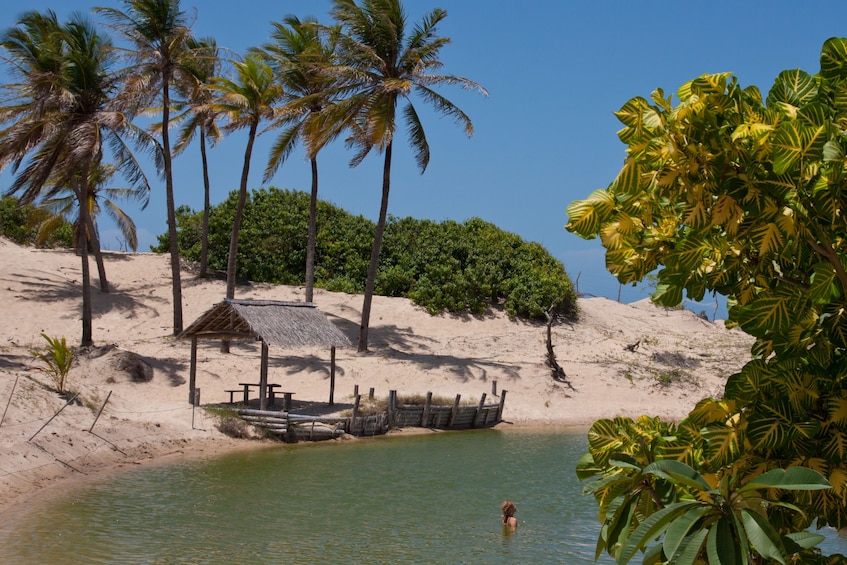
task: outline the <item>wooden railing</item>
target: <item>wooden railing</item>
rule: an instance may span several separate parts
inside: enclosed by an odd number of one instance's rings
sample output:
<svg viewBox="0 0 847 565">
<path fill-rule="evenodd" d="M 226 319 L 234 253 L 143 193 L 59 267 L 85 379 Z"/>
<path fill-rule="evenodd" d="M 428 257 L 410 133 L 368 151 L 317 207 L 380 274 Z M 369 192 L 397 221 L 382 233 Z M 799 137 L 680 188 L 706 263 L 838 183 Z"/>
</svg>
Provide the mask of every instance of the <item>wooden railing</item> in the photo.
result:
<svg viewBox="0 0 847 565">
<path fill-rule="evenodd" d="M 334 438 L 346 433 L 356 436 L 372 436 L 384 434 L 393 428 L 417 427 L 447 430 L 475 429 L 492 427 L 501 422 L 506 394 L 503 389 L 498 403 L 485 404 L 486 394 L 482 395 L 477 405 L 460 404 L 461 395 L 457 395 L 452 405 L 432 405 L 432 393 L 428 393 L 425 404 L 398 404 L 396 391 L 389 391 L 388 410 L 375 414 L 359 415 L 360 395 L 356 394 L 352 415 L 348 417 L 327 417 L 300 415 L 289 412 L 237 409 L 238 414 L 247 422 L 280 437 L 285 441 L 311 441 Z"/>
</svg>

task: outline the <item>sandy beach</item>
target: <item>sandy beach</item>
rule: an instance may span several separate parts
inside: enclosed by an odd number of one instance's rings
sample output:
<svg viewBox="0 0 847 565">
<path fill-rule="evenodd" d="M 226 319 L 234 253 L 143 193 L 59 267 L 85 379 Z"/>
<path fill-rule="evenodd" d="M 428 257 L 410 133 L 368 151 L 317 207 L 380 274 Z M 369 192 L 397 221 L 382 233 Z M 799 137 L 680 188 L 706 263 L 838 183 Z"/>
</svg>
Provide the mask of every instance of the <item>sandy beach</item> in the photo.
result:
<svg viewBox="0 0 847 565">
<path fill-rule="evenodd" d="M 229 439 L 215 428 L 216 417 L 188 404 L 190 341 L 173 338 L 169 257 L 145 253 L 106 253 L 106 270 L 112 292 L 100 293 L 93 263 L 93 349 L 78 354 L 67 387 L 80 395 L 67 407 L 30 351 L 46 346 L 41 334 L 66 338 L 69 346 L 79 346 L 81 331 L 80 259 L 72 252 L 24 248 L 0 238 L 2 273 L 0 321 L 0 523 L 32 493 L 127 465 L 148 464 L 165 458 L 203 456 L 233 449 L 252 448 L 267 441 Z M 752 338 L 736 330 L 726 330 L 722 321 L 709 322 L 688 311 L 657 308 L 646 299 L 627 306 L 604 298 L 581 298 L 579 322 L 553 326 L 553 345 L 568 380 L 555 381 L 546 363 L 546 325 L 510 319 L 500 310 L 482 317 L 444 314 L 435 317 L 403 298 L 374 297 L 368 353 L 359 354 L 354 347 L 337 349 L 334 412 L 350 408 L 354 387 L 382 398 L 395 389 L 399 395 L 427 394 L 472 399 L 507 391 L 502 427 L 573 426 L 586 428 L 597 418 L 646 414 L 679 420 L 703 397 L 720 395 L 727 376 L 737 371 L 748 358 Z M 226 402 L 240 381 L 258 381 L 260 366 L 259 344 L 234 342 L 230 354 L 221 354 L 218 342 L 200 342 L 197 379 L 203 405 Z M 293 408 L 320 405 L 328 401 L 330 351 L 317 348 L 285 350 L 270 348 L 269 380 L 295 393 Z M 355 344 L 360 321 L 362 296 L 316 290 L 314 303 Z M 182 273 L 185 327 L 225 297 L 224 280 L 197 279 L 189 270 Z M 236 298 L 303 301 L 304 288 L 251 283 L 237 287 Z"/>
</svg>

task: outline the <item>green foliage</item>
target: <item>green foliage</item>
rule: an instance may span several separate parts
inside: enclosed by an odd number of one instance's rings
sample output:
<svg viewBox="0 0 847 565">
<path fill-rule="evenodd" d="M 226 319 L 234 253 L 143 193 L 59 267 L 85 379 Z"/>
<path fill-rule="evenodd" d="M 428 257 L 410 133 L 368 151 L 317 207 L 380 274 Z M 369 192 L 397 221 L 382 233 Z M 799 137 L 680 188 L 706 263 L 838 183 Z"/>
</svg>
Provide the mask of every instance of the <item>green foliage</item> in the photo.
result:
<svg viewBox="0 0 847 565">
<path fill-rule="evenodd" d="M 593 494 L 600 507 L 599 519 L 603 525 L 597 546 L 596 558 L 605 550 L 620 564 L 629 563 L 639 550 L 646 552 L 643 562 L 685 564 L 701 563 L 726 564 L 764 562 L 787 563 L 795 557 L 805 563 L 817 560 L 820 553 L 813 549 L 825 537 L 803 531 L 808 522 L 799 507 L 783 499 L 784 493 L 831 490 L 832 486 L 820 473 L 810 468 L 797 466 L 786 469 L 773 469 L 744 477 L 735 469 L 725 469 L 718 473 L 699 471 L 680 459 L 699 459 L 675 448 L 694 429 L 692 421 L 684 421 L 679 426 L 644 417 L 636 420 L 620 418 L 596 421 L 589 432 L 589 452 L 578 462 L 577 473 L 581 480 L 588 480 L 583 492 Z"/>
<path fill-rule="evenodd" d="M 74 359 L 74 355 L 68 346 L 64 337 L 58 338 L 52 338 L 43 333 L 41 335 L 46 341 L 48 345 L 41 351 L 34 350 L 30 353 L 44 364 L 38 369 L 47 374 L 53 381 L 59 394 L 66 394 L 67 376 L 72 366 Z"/>
<path fill-rule="evenodd" d="M 18 198 L 11 196 L 0 197 L 0 235 L 9 239 L 20 245 L 35 245 L 39 228 L 41 224 L 53 215 L 49 212 L 32 204 L 20 205 Z M 51 248 L 69 248 L 74 247 L 73 236 L 73 230 L 71 224 L 63 221 L 55 231 L 43 242 L 42 247 Z"/>
<path fill-rule="evenodd" d="M 556 301 L 559 313 L 572 317 L 576 315 L 576 295 L 562 264 L 537 243 L 526 243 L 518 236 L 504 232 L 491 224 L 475 218 L 462 223 L 447 221 L 440 223 L 410 218 L 399 219 L 391 217 L 387 224 L 377 276 L 376 294 L 407 297 L 433 314 L 445 311 L 482 314 L 491 306 L 502 306 L 510 315 L 544 320 L 544 312 Z M 303 284 L 305 276 L 305 244 L 307 237 L 309 196 L 302 192 L 271 188 L 253 191 L 247 199 L 241 231 L 237 275 L 241 279 L 294 285 Z M 353 216 L 334 205 L 318 201 L 315 266 L 315 285 L 329 290 L 356 293 L 363 293 L 375 228 L 374 223 L 361 216 Z M 235 193 L 210 212 L 209 267 L 223 271 L 226 264 L 230 230 L 235 208 Z M 199 261 L 201 215 L 181 207 L 177 212 L 179 247 L 186 260 Z M 155 252 L 167 251 L 167 235 L 161 235 Z"/>
<path fill-rule="evenodd" d="M 677 104 L 659 88 L 648 99 L 632 98 L 617 114 L 624 126 L 618 134 L 628 147 L 624 166 L 610 186 L 568 206 L 568 230 L 588 238 L 599 237 L 606 250 L 607 267 L 623 283 L 635 282 L 657 270 L 656 302 L 672 306 L 685 294 L 698 301 L 707 291 L 726 295 L 729 307 L 729 323 L 755 337 L 751 361 L 727 381 L 723 400 L 702 400 L 687 418 L 690 429 L 684 439 L 677 435 L 674 453 L 685 453 L 696 470 L 731 477 L 741 485 L 767 470 L 800 466 L 820 472 L 834 488 L 807 492 L 783 491 L 780 500 L 803 511 L 806 518 L 789 517 L 769 508 L 768 517 L 780 535 L 813 522 L 839 528 L 847 526 L 847 224 L 843 208 L 847 190 L 847 39 L 833 38 L 823 43 L 818 74 L 797 70 L 780 72 L 765 99 L 756 86 L 743 87 L 728 73 L 701 76 L 679 87 Z"/>
</svg>

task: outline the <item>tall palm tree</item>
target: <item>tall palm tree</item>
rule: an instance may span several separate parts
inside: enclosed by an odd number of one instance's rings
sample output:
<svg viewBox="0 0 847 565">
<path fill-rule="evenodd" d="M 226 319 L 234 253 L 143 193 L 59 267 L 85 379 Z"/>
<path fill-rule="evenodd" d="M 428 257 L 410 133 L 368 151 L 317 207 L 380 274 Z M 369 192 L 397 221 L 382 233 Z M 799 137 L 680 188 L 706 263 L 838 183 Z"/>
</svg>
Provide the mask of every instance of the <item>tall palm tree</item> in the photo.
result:
<svg viewBox="0 0 847 565">
<path fill-rule="evenodd" d="M 257 52 L 269 61 L 285 91 L 284 104 L 281 114 L 270 128 L 284 127 L 273 145 L 263 181 L 269 181 L 303 136 L 307 124 L 329 105 L 337 88 L 337 80 L 327 71 L 336 64 L 336 32 L 319 25 L 314 18 L 300 19 L 289 14 L 280 22 L 273 22 L 272 41 L 263 45 Z M 315 141 L 306 146 L 311 166 L 311 189 L 305 273 L 305 302 L 313 302 L 318 184 L 317 153 L 328 140 Z"/>
<path fill-rule="evenodd" d="M 357 351 L 367 351 L 369 319 L 379 257 L 386 220 L 390 186 L 390 171 L 398 105 L 404 103 L 402 113 L 419 170 L 423 173 L 429 162 L 430 150 L 421 121 L 412 99 L 413 94 L 462 126 L 469 137 L 473 134 L 472 122 L 458 107 L 432 88 L 441 85 L 456 85 L 487 94 L 484 88 L 467 78 L 433 73 L 443 66 L 438 58 L 440 50 L 451 40 L 436 35 L 436 26 L 448 15 L 444 10 L 436 9 L 426 15 L 411 30 L 407 30 L 406 15 L 399 0 L 334 0 L 331 16 L 343 27 L 340 56 L 343 63 L 335 72 L 348 82 L 347 88 L 355 89 L 354 94 L 325 111 L 319 126 L 310 133 L 319 141 L 342 129 L 348 129 L 352 132 L 347 139 L 349 145 L 358 149 L 351 162 L 351 166 L 357 166 L 373 148 L 384 154 L 381 204 L 367 277 Z"/>
<path fill-rule="evenodd" d="M 240 226 L 246 201 L 250 163 L 254 144 L 260 122 L 273 118 L 275 106 L 279 104 L 283 94 L 283 87 L 276 82 L 271 67 L 256 56 L 250 55 L 242 62 L 234 62 L 234 78 L 219 77 L 214 79 L 210 87 L 216 95 L 210 110 L 221 113 L 228 120 L 221 129 L 227 133 L 247 128 L 248 135 L 244 158 L 237 205 L 232 231 L 227 266 L 227 277 L 226 298 L 234 298 L 237 254 Z"/>
<path fill-rule="evenodd" d="M 134 188 L 149 189 L 149 184 L 126 142 L 129 138 L 141 143 L 150 140 L 115 103 L 120 84 L 118 75 L 112 72 L 115 52 L 110 41 L 81 16 L 75 16 L 62 26 L 53 13 L 27 12 L 17 26 L 7 31 L 0 40 L 0 45 L 7 52 L 13 71 L 22 81 L 5 85 L 7 96 L 0 111 L 0 121 L 9 125 L 0 131 L 0 170 L 11 164 L 16 175 L 7 193 L 21 193 L 20 201 L 26 203 L 42 198 L 52 198 L 70 186 L 77 200 L 79 215 L 79 246 L 82 263 L 82 346 L 92 346 L 92 314 L 87 234 L 98 245 L 88 205 L 93 170 L 108 146 L 116 167 Z"/>
<path fill-rule="evenodd" d="M 138 97 L 137 103 L 141 106 L 153 107 L 152 99 L 160 99 L 162 111 L 161 127 L 162 149 L 162 165 L 166 187 L 167 217 L 172 278 L 173 310 L 173 335 L 181 333 L 183 328 L 182 295 L 172 168 L 172 158 L 168 126 L 170 119 L 170 91 L 177 76 L 187 72 L 184 65 L 191 36 L 185 12 L 180 9 L 180 0 L 123 0 L 124 11 L 108 7 L 94 8 L 95 12 L 102 14 L 110 21 L 112 26 L 134 47 L 128 52 L 133 62 L 130 74 L 130 91 Z"/>
<path fill-rule="evenodd" d="M 176 85 L 184 100 L 187 109 L 181 115 L 174 118 L 174 122 L 182 122 L 174 150 L 175 156 L 185 150 L 196 135 L 199 139 L 204 185 L 204 202 L 201 241 L 200 277 L 206 277 L 208 268 L 208 244 L 210 208 L 210 184 L 207 155 L 207 139 L 213 146 L 221 139 L 221 132 L 217 124 L 218 114 L 211 110 L 209 103 L 213 95 L 208 87 L 214 77 L 220 73 L 221 61 L 217 44 L 213 38 L 192 39 L 188 43 L 190 54 L 186 67 L 189 72 L 188 81 L 183 80 Z"/>
</svg>

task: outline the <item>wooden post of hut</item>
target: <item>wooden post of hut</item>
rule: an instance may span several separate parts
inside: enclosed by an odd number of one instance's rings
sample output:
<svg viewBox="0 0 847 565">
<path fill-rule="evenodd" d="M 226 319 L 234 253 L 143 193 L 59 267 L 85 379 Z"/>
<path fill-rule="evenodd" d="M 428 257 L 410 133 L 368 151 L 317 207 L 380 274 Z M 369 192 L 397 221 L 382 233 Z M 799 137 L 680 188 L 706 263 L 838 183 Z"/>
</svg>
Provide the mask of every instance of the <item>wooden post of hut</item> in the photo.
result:
<svg viewBox="0 0 847 565">
<path fill-rule="evenodd" d="M 500 400 L 498 417 L 498 421 L 503 421 L 503 413 L 504 409 L 505 399 L 507 392 L 506 390 L 502 390 Z"/>
<path fill-rule="evenodd" d="M 268 352 L 269 348 L 267 343 L 262 339 L 261 346 L 261 358 L 260 375 L 259 390 L 260 410 L 267 410 L 267 393 L 268 371 Z"/>
<path fill-rule="evenodd" d="M 336 350 L 335 346 L 331 346 L 331 353 L 330 376 L 330 383 L 329 404 L 330 406 L 334 405 L 335 374 L 336 354 Z"/>
<path fill-rule="evenodd" d="M 196 383 L 197 348 L 197 337 L 192 335 L 191 342 L 190 373 L 189 380 L 189 401 L 193 406 L 195 399 L 194 394 Z"/>
</svg>

